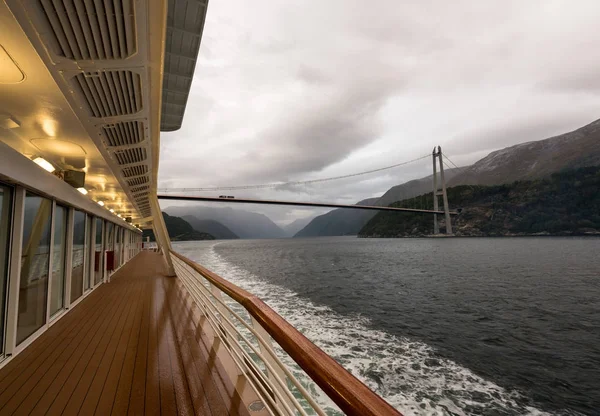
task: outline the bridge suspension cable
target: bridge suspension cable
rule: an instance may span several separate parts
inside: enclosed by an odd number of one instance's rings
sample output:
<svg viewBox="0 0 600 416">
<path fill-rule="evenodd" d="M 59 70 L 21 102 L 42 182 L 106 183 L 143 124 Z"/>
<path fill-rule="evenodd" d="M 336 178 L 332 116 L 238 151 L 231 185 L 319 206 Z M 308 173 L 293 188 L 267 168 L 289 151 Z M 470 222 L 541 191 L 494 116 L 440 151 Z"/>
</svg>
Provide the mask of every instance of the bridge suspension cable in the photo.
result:
<svg viewBox="0 0 600 416">
<path fill-rule="evenodd" d="M 351 174 L 301 181 L 292 181 L 276 183 L 251 185 L 214 187 L 194 188 L 162 188 L 157 190 L 160 192 L 166 193 L 173 192 L 190 192 L 213 191 L 229 191 L 255 189 L 265 189 L 289 186 L 294 186 L 311 184 L 343 179 L 365 175 L 391 169 L 412 163 L 432 156 L 429 154 L 404 162 L 376 169 Z"/>
<path fill-rule="evenodd" d="M 464 170 L 464 167 L 460 167 L 455 164 L 449 157 L 447 154 L 444 154 L 444 158 L 450 162 L 454 167 L 462 171 Z M 450 166 L 447 167 L 451 168 Z"/>
</svg>

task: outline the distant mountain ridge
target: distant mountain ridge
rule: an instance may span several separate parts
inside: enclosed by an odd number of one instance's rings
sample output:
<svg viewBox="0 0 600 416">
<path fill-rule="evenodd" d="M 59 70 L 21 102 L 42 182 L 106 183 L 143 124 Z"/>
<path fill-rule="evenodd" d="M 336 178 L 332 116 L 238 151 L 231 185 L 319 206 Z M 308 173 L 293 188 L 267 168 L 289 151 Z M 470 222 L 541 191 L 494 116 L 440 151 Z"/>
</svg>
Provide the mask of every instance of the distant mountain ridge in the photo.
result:
<svg viewBox="0 0 600 416">
<path fill-rule="evenodd" d="M 309 223 L 312 221 L 313 217 L 306 217 L 308 218 L 304 218 L 298 219 L 287 225 L 283 227 L 282 228 L 286 234 L 287 237 L 293 237 L 296 233 L 302 229 Z"/>
<path fill-rule="evenodd" d="M 185 220 L 196 230 L 201 232 L 205 232 L 212 235 L 217 239 L 239 239 L 239 237 L 223 224 L 217 221 L 213 220 L 200 220 L 194 216 L 188 215 L 181 217 Z"/>
<path fill-rule="evenodd" d="M 600 119 L 571 132 L 546 139 L 519 144 L 495 151 L 472 165 L 463 169 L 461 173 L 448 182 L 448 186 L 463 185 L 495 185 L 511 183 L 517 180 L 539 179 L 561 170 L 600 165 Z"/>
<path fill-rule="evenodd" d="M 395 202 L 408 199 L 431 192 L 433 188 L 433 174 L 426 177 L 409 181 L 399 185 L 394 186 L 384 193 L 384 195 L 378 199 L 375 205 L 380 206 L 388 206 Z M 460 168 L 444 169 L 445 179 L 447 183 L 456 176 L 460 171 Z"/>
<path fill-rule="evenodd" d="M 185 241 L 208 240 L 214 240 L 215 238 L 210 234 L 195 230 L 188 222 L 181 218 L 169 215 L 163 211 L 163 216 L 168 234 L 171 241 Z M 152 242 L 156 240 L 152 229 L 148 230 L 143 230 L 143 237 L 149 236 Z"/>
<path fill-rule="evenodd" d="M 285 232 L 265 215 L 239 209 L 235 209 L 227 207 L 187 206 L 165 207 L 165 211 L 171 215 L 176 215 L 181 217 L 188 216 L 192 216 L 199 220 L 212 220 L 220 223 L 240 238 L 247 239 L 255 238 L 259 239 L 264 238 L 285 238 Z"/>
<path fill-rule="evenodd" d="M 338 236 L 343 235 L 356 235 L 363 225 L 375 215 L 375 211 L 348 209 L 336 209 L 325 214 L 316 217 L 308 224 L 294 235 L 294 237 Z M 380 198 L 370 198 L 358 202 L 356 205 L 372 205 Z"/>
<path fill-rule="evenodd" d="M 365 211 L 346 209 L 336 209 L 313 219 L 303 230 L 302 228 L 294 237 L 336 236 L 347 235 L 356 235 L 368 221 L 376 215 L 376 211 Z M 424 178 L 409 181 L 391 188 L 381 197 L 371 198 L 360 201 L 355 205 L 364 205 L 387 206 L 394 202 L 401 200 L 408 199 L 424 194 L 432 190 L 432 174 Z M 460 171 L 457 169 L 447 169 L 444 174 L 447 179 L 455 176 Z"/>
<path fill-rule="evenodd" d="M 495 151 L 470 166 L 445 170 L 447 187 L 462 185 L 494 185 L 507 184 L 519 180 L 531 180 L 543 178 L 560 171 L 600 165 L 600 119 L 573 131 L 546 139 L 519 144 Z M 357 233 L 376 213 L 363 216 L 356 215 L 351 219 L 343 213 L 350 210 L 335 210 L 316 218 L 295 236 L 347 235 Z M 424 178 L 414 180 L 392 187 L 380 198 L 375 201 L 373 205 L 385 206 L 431 192 L 432 186 L 432 175 Z"/>
</svg>

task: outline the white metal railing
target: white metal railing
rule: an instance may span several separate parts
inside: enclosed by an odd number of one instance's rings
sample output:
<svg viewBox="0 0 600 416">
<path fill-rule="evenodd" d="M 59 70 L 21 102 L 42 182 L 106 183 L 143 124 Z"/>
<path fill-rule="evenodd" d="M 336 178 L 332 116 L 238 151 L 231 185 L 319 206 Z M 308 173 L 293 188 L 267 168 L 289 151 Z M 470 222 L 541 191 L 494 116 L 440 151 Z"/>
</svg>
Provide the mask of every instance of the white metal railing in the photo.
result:
<svg viewBox="0 0 600 416">
<path fill-rule="evenodd" d="M 231 380 L 237 383 L 237 377 L 243 376 L 271 413 L 277 415 L 324 415 L 325 413 L 316 401 L 316 397 L 323 398 L 322 392 L 332 401 L 325 404 L 328 413 L 338 414 L 340 410 L 349 415 L 371 416 L 401 416 L 399 412 L 349 372 L 257 297 L 174 251 L 169 250 L 175 271 L 186 290 L 199 308 L 204 322 L 209 324 L 208 332 L 212 332 L 214 339 L 213 347 L 220 355 L 222 345 L 234 364 L 228 366 L 227 372 Z"/>
<path fill-rule="evenodd" d="M 238 369 L 239 374 L 243 374 L 266 406 L 273 414 L 296 415 L 326 415 L 307 390 L 281 360 L 273 348 L 273 341 L 267 332 L 256 320 L 245 311 L 244 307 L 230 297 L 182 260 L 171 254 L 171 256 L 176 273 L 196 304 L 200 308 L 214 332 L 215 336 L 227 350 Z"/>
</svg>

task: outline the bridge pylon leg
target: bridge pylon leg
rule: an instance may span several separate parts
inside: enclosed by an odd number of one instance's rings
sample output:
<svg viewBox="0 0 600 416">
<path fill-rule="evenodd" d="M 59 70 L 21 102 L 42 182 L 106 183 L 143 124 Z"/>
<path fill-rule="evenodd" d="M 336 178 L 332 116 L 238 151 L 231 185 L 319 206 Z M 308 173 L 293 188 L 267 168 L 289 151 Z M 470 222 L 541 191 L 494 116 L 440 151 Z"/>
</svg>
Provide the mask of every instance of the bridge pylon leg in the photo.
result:
<svg viewBox="0 0 600 416">
<path fill-rule="evenodd" d="M 435 146 L 433 152 L 433 184 L 434 190 L 433 194 L 434 204 L 434 209 L 436 212 L 439 208 L 438 201 L 438 196 L 442 195 L 444 208 L 446 229 L 446 234 L 451 235 L 453 234 L 450 214 L 446 188 L 442 152 L 441 146 L 437 146 L 437 152 Z M 441 193 L 438 189 L 436 166 L 436 161 L 439 161 L 440 175 L 440 179 L 442 188 Z M 437 214 L 434 214 L 434 234 L 439 234 L 439 226 L 437 222 Z"/>
<path fill-rule="evenodd" d="M 433 159 L 433 210 L 438 212 L 439 208 L 438 195 L 437 171 L 437 156 L 436 147 L 434 147 L 432 155 Z M 437 218 L 437 214 L 433 214 L 434 230 L 434 235 L 439 234 L 439 227 Z"/>
</svg>

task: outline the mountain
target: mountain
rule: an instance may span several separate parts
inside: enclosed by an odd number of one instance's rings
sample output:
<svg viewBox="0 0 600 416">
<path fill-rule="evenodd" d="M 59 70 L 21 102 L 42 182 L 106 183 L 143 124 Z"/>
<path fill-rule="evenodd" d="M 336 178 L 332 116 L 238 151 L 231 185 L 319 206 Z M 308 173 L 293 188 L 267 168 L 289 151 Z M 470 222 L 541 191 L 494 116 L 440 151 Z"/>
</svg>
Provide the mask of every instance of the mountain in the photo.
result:
<svg viewBox="0 0 600 416">
<path fill-rule="evenodd" d="M 445 170 L 447 187 L 462 185 L 497 185 L 511 183 L 518 180 L 531 180 L 543 178 L 566 169 L 576 169 L 582 167 L 600 165 L 600 119 L 574 131 L 543 140 L 523 143 L 493 152 L 473 165 L 462 168 Z M 303 230 L 299 231 L 298 236 L 336 235 L 352 234 L 360 222 L 364 225 L 374 215 L 359 218 L 345 222 L 336 216 L 341 215 L 340 210 L 330 212 L 330 217 L 324 218 L 318 217 Z M 387 206 L 398 201 L 429 193 L 432 187 L 432 175 L 390 188 L 374 205 Z"/>
<path fill-rule="evenodd" d="M 239 239 L 239 237 L 228 228 L 219 222 L 212 220 L 200 220 L 194 216 L 187 215 L 182 217 L 185 220 L 197 231 L 204 232 L 213 235 L 217 239 Z"/>
<path fill-rule="evenodd" d="M 376 214 L 376 211 L 363 211 L 347 209 L 336 209 L 326 214 L 317 217 L 312 221 L 303 229 L 294 236 L 297 237 L 331 236 L 350 235 L 356 235 L 361 228 Z M 392 187 L 382 196 L 378 198 L 371 198 L 360 201 L 355 205 L 364 205 L 387 206 L 396 201 L 407 199 L 430 192 L 432 188 L 432 174 L 427 177 L 414 180 Z M 445 169 L 445 176 L 447 181 L 458 173 L 460 169 Z"/>
<path fill-rule="evenodd" d="M 292 237 L 299 231 L 305 227 L 308 223 L 312 221 L 313 217 L 306 217 L 308 218 L 304 218 L 298 219 L 287 225 L 283 227 L 284 232 L 285 232 L 287 237 Z"/>
<path fill-rule="evenodd" d="M 451 202 L 450 207 L 460 207 L 463 211 L 452 219 L 453 231 L 456 236 L 507 236 L 530 235 L 600 235 L 600 165 L 570 170 L 564 170 L 544 178 L 491 186 L 472 185 L 461 185 L 448 189 L 448 197 Z M 380 212 L 359 231 L 359 237 L 413 237 L 433 234 L 433 217 L 429 214 Z M 391 206 L 410 206 L 412 200 L 395 203 Z M 441 231 L 445 228 L 443 216 L 439 216 Z M 431 205 L 433 195 L 429 193 L 426 197 Z"/>
<path fill-rule="evenodd" d="M 181 218 L 169 215 L 163 211 L 163 216 L 168 233 L 171 241 L 209 240 L 214 240 L 215 238 L 208 233 L 196 231 L 188 222 Z M 143 230 L 143 237 L 150 236 L 150 241 L 155 241 L 153 230 Z"/>
<path fill-rule="evenodd" d="M 191 216 L 195 217 L 199 220 L 211 220 L 219 222 L 226 227 L 236 235 L 243 239 L 256 238 L 284 238 L 286 233 L 265 215 L 238 209 L 227 207 L 189 206 L 182 206 L 178 207 L 168 207 L 164 210 L 171 215 L 176 215 L 182 217 L 187 216 Z"/>
<path fill-rule="evenodd" d="M 466 184 L 477 185 L 496 185 L 521 180 L 537 179 L 565 169 L 575 169 L 580 167 L 600 165 L 600 119 L 589 124 L 574 131 L 543 140 L 519 144 L 493 152 L 469 167 L 465 168 L 462 173 L 447 181 L 449 186 Z"/>
<path fill-rule="evenodd" d="M 375 211 L 360 210 L 339 208 L 322 215 L 315 217 L 309 224 L 294 235 L 294 237 L 338 236 L 343 235 L 356 235 L 366 222 L 375 215 Z M 358 202 L 356 205 L 372 205 L 380 198 L 370 198 Z"/>
<path fill-rule="evenodd" d="M 409 181 L 400 185 L 395 186 L 389 189 L 382 197 L 378 199 L 374 205 L 383 206 L 388 206 L 395 202 L 411 198 L 431 192 L 433 187 L 433 174 L 423 178 Z M 445 179 L 447 183 L 459 173 L 462 169 L 452 168 L 452 169 L 444 169 Z"/>
</svg>

